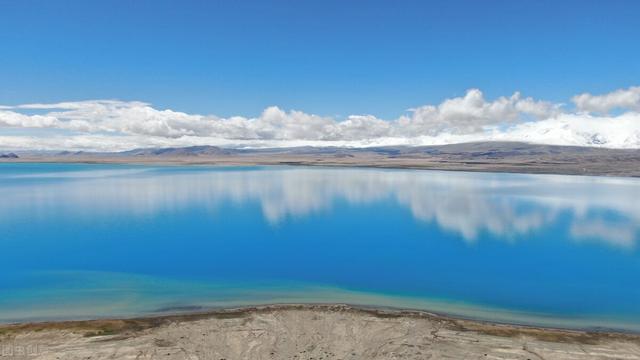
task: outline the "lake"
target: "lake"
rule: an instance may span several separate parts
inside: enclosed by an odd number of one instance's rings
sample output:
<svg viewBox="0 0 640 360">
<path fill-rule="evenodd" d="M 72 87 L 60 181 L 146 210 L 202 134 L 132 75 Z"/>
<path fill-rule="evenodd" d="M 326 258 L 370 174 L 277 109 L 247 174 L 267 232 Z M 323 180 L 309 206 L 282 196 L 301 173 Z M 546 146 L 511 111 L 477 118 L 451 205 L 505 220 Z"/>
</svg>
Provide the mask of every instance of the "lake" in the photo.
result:
<svg viewBox="0 0 640 360">
<path fill-rule="evenodd" d="M 421 309 L 458 316 L 504 322 L 572 328 L 600 328 L 640 331 L 640 179 L 570 176 L 311 167 L 228 167 L 2 163 L 0 167 L 0 322 L 144 315 L 212 307 L 270 303 L 331 302 Z"/>
</svg>

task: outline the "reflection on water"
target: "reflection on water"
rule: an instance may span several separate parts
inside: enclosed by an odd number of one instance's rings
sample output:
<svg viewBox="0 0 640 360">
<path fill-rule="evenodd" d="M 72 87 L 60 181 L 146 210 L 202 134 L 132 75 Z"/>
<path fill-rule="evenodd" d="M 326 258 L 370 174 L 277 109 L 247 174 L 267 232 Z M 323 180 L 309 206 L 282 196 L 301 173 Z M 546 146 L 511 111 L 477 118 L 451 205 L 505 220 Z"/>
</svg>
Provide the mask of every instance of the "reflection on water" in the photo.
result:
<svg viewBox="0 0 640 360">
<path fill-rule="evenodd" d="M 483 230 L 508 241 L 518 241 L 518 236 L 552 223 L 564 212 L 570 212 L 570 233 L 575 242 L 596 241 L 624 249 L 633 249 L 637 244 L 640 220 L 640 196 L 640 181 L 633 179 L 563 176 L 547 176 L 504 174 L 485 174 L 454 172 L 310 168 L 227 169 L 210 171 L 206 168 L 177 169 L 129 168 L 121 169 L 31 173 L 27 174 L 6 172 L 0 174 L 1 185 L 8 189 L 0 206 L 0 216 L 7 222 L 24 214 L 34 217 L 46 216 L 50 211 L 64 209 L 81 218 L 116 212 L 144 217 L 160 211 L 178 211 L 182 208 L 198 205 L 213 209 L 226 202 L 241 204 L 258 201 L 266 220 L 275 226 L 286 219 L 304 217 L 315 213 L 330 212 L 336 203 L 344 201 L 354 205 L 365 205 L 388 198 L 409 210 L 415 219 L 428 223 L 436 223 L 440 228 L 459 234 L 466 242 L 474 242 Z M 35 178 L 44 180 L 37 183 L 24 182 Z"/>
<path fill-rule="evenodd" d="M 640 233 L 640 179 L 620 178 L 337 168 L 271 167 L 228 168 L 191 166 L 177 167 L 41 164 L 0 164 L 0 241 L 3 259 L 0 266 L 0 322 L 38 317 L 84 317 L 138 314 L 164 307 L 235 305 L 279 301 L 324 301 L 414 307 L 488 319 L 560 326 L 609 326 L 640 331 L 640 287 L 636 286 L 640 268 L 638 245 Z"/>
</svg>

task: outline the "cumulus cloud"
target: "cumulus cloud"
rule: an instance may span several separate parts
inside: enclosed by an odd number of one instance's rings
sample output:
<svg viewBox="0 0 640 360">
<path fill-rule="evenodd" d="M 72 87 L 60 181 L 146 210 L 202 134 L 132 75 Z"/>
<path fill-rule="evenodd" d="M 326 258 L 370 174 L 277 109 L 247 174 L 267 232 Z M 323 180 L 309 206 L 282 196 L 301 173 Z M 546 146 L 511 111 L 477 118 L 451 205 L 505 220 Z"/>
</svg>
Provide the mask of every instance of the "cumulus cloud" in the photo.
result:
<svg viewBox="0 0 640 360">
<path fill-rule="evenodd" d="M 640 87 L 631 87 L 627 89 L 621 89 L 602 95 L 594 95 L 587 93 L 585 93 L 574 96 L 572 100 L 580 111 L 605 113 L 614 109 L 618 109 L 640 111 Z"/>
<path fill-rule="evenodd" d="M 562 104 L 525 97 L 517 92 L 510 96 L 488 100 L 479 89 L 469 89 L 464 96 L 447 99 L 439 104 L 420 106 L 395 119 L 386 120 L 370 115 L 353 115 L 340 119 L 293 110 L 286 111 L 275 106 L 266 108 L 259 116 L 252 118 L 237 116 L 225 118 L 212 115 L 193 114 L 166 109 L 158 109 L 147 103 L 137 101 L 97 100 L 43 104 L 25 104 L 13 106 L 0 106 L 0 149 L 87 150 L 124 150 L 139 147 L 206 145 L 271 147 L 288 146 L 351 146 L 356 147 L 394 145 L 432 145 L 473 141 L 503 140 L 562 145 L 595 146 L 618 148 L 640 148 L 640 86 L 601 95 L 581 94 L 573 98 L 577 111 L 567 111 Z M 3 134 L 2 128 L 17 128 L 30 129 L 26 135 Z M 41 133 L 38 129 L 56 129 L 62 132 L 55 135 Z M 611 116 L 608 111 L 622 109 L 627 111 Z"/>
<path fill-rule="evenodd" d="M 31 116 L 12 111 L 6 111 L 0 110 L 0 126 L 19 127 L 35 128 L 52 127 L 58 127 L 61 125 L 55 117 L 51 116 L 33 115 Z"/>
<path fill-rule="evenodd" d="M 559 106 L 548 102 L 538 101 L 531 98 L 524 98 L 517 92 L 510 97 L 501 97 L 491 102 L 486 101 L 482 92 L 476 88 L 467 91 L 465 96 L 446 100 L 437 106 L 429 105 L 414 109 L 411 117 L 401 118 L 398 122 L 397 130 L 404 135 L 415 133 L 427 135 L 434 135 L 445 131 L 453 133 L 471 133 L 481 131 L 484 126 L 490 125 L 510 123 L 521 120 L 545 118 L 555 115 L 559 110 Z"/>
</svg>

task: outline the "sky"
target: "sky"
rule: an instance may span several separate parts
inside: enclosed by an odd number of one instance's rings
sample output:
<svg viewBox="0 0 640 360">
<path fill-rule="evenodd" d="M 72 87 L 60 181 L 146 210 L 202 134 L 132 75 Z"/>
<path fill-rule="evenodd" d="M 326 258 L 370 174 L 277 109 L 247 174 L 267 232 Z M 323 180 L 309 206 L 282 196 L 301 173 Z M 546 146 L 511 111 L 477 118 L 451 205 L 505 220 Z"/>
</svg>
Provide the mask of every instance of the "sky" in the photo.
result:
<svg viewBox="0 0 640 360">
<path fill-rule="evenodd" d="M 257 146 L 336 145 L 340 146 L 423 145 L 470 141 L 511 140 L 566 145 L 640 148 L 640 25 L 640 2 L 632 0 L 414 1 L 345 0 L 199 1 L 128 0 L 100 1 L 23 1 L 0 0 L 0 149 L 87 150 L 124 150 L 137 147 L 204 145 Z"/>
</svg>

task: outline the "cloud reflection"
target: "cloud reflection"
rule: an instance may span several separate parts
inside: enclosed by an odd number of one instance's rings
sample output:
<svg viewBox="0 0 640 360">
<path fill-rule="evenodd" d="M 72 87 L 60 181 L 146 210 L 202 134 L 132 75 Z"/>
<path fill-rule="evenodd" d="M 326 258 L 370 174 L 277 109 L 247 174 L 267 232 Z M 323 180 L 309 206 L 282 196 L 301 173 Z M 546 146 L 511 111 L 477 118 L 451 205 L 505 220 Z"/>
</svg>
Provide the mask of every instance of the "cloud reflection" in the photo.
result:
<svg viewBox="0 0 640 360">
<path fill-rule="evenodd" d="M 46 215 L 53 209 L 80 217 L 110 214 L 125 214 L 135 216 L 147 216 L 162 212 L 177 212 L 196 205 L 214 211 L 225 203 L 244 205 L 252 202 L 259 204 L 266 221 L 275 225 L 293 218 L 305 217 L 315 213 L 328 212 L 340 201 L 355 205 L 365 205 L 383 201 L 391 201 L 409 210 L 418 221 L 436 225 L 446 231 L 457 234 L 467 242 L 475 242 L 484 232 L 508 241 L 516 241 L 527 234 L 553 224 L 562 216 L 569 216 L 568 235 L 576 242 L 599 241 L 618 248 L 633 249 L 637 245 L 640 228 L 640 201 L 640 181 L 632 179 L 562 176 L 546 176 L 399 170 L 308 168 L 269 168 L 257 170 L 192 168 L 149 168 L 97 170 L 93 168 L 71 172 L 54 172 L 25 175 L 6 173 L 0 175 L 0 187 L 5 189 L 4 201 L 0 205 L 0 223 L 29 214 L 33 218 Z"/>
</svg>

